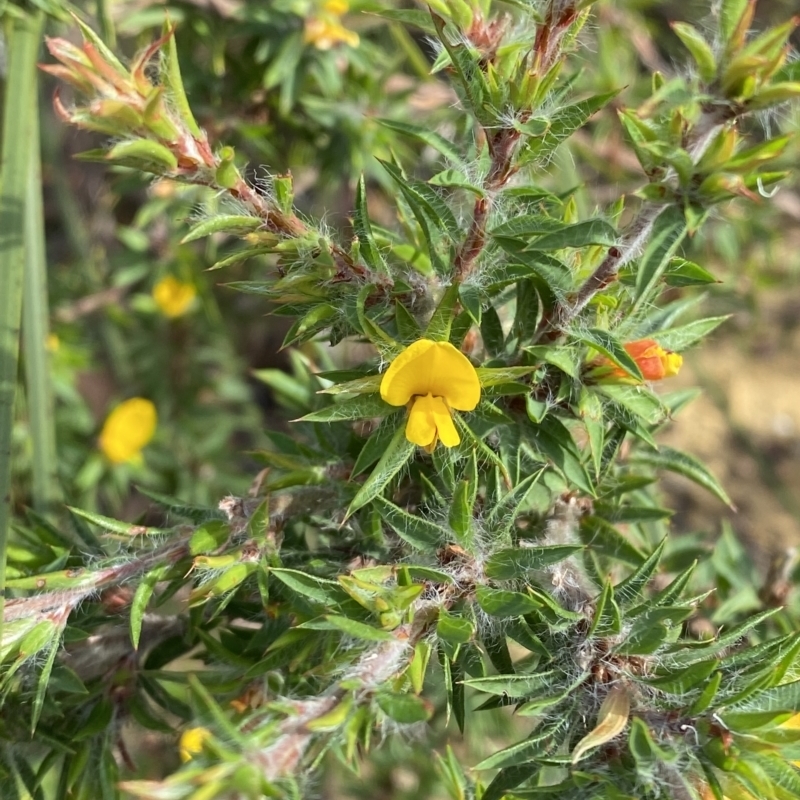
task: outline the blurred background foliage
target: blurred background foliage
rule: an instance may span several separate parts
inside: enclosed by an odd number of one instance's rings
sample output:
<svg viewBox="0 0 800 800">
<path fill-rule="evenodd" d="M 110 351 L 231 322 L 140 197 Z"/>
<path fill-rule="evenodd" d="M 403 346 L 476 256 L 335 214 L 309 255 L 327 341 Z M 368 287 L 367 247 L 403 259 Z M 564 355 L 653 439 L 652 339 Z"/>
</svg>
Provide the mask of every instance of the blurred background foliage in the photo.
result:
<svg viewBox="0 0 800 800">
<path fill-rule="evenodd" d="M 278 414 L 272 391 L 252 378 L 253 369 L 286 366 L 286 353 L 277 352 L 288 326 L 254 298 L 226 289 L 226 282 L 256 277 L 265 265 L 252 260 L 214 273 L 205 269 L 227 253 L 224 237 L 182 245 L 187 223 L 215 200 L 205 189 L 150 182 L 137 173 L 79 162 L 73 156 L 98 144 L 98 137 L 61 126 L 49 105 L 54 84 L 46 77 L 42 90 L 43 168 L 53 334 L 51 348 L 58 397 L 59 469 L 68 502 L 134 518 L 150 506 L 133 488 L 136 483 L 193 502 L 209 502 L 229 491 L 243 491 L 257 463 L 245 454 L 263 444 L 262 419 Z M 416 163 L 422 176 L 434 154 L 378 120 L 404 118 L 408 110 L 447 133 L 454 97 L 443 77 L 427 73 L 433 54 L 419 29 L 370 14 L 377 4 L 286 0 L 268 3 L 215 0 L 168 4 L 103 0 L 82 9 L 99 30 L 116 35 L 119 49 L 130 56 L 157 34 L 166 11 L 180 29 L 177 41 L 186 87 L 196 116 L 213 141 L 231 143 L 247 161 L 250 177 L 292 171 L 300 209 L 347 233 L 358 173 L 367 172 L 372 216 L 390 215 L 388 176 L 367 153 L 396 154 L 403 163 Z M 704 349 L 691 353 L 680 381 L 706 390 L 666 435 L 710 463 L 741 510 L 729 519 L 765 565 L 771 550 L 800 543 L 800 502 L 793 491 L 800 480 L 800 380 L 796 368 L 800 344 L 800 197 L 796 186 L 783 184 L 770 204 L 728 203 L 689 245 L 688 255 L 722 278 L 699 303 L 710 314 L 735 314 Z M 652 68 L 667 76 L 686 68 L 685 52 L 668 22 L 688 19 L 703 28 L 702 5 L 636 0 L 597 3 L 601 24 L 583 31 L 593 57 L 579 78 L 589 92 L 625 87 L 618 103 L 633 107 L 647 94 Z M 584 213 L 640 186 L 642 174 L 614 114 L 606 112 L 558 152 L 553 174 L 583 188 L 575 195 Z M 96 448 L 102 422 L 114 404 L 129 396 L 149 397 L 159 410 L 156 436 L 141 465 L 109 465 Z M 676 479 L 669 487 L 679 501 L 679 529 L 715 532 L 721 507 L 688 484 Z M 170 319 L 152 298 L 155 285 L 169 275 L 195 288 L 197 297 L 185 312 Z M 25 408 L 19 419 L 16 492 L 19 508 L 27 502 Z M 757 7 L 762 26 L 783 18 L 794 9 L 792 0 L 763 0 Z M 787 117 L 766 115 L 750 123 L 764 131 L 798 129 L 797 111 Z M 786 163 L 798 163 L 797 143 L 784 156 Z"/>
<path fill-rule="evenodd" d="M 43 76 L 40 102 L 51 332 L 48 342 L 55 382 L 59 477 L 66 503 L 144 524 L 158 524 L 161 511 L 139 488 L 197 504 L 213 504 L 228 492 L 243 493 L 262 466 L 257 451 L 266 445 L 265 425 L 279 429 L 290 416 L 292 384 L 280 376 L 291 360 L 280 348 L 289 323 L 267 311 L 259 298 L 234 292 L 225 283 L 261 277 L 269 262 L 232 263 L 219 272 L 206 270 L 230 251 L 224 236 L 182 245 L 188 221 L 216 202 L 207 189 L 150 181 L 133 171 L 80 162 L 74 155 L 98 145 L 98 137 L 63 127 L 50 106 L 55 81 Z M 428 69 L 434 56 L 419 29 L 370 14 L 385 3 L 332 0 L 194 0 L 190 2 L 100 1 L 78 6 L 82 15 L 129 57 L 158 34 L 166 12 L 178 28 L 177 43 L 185 84 L 196 117 L 213 142 L 234 144 L 251 178 L 292 171 L 299 208 L 347 234 L 358 175 L 365 171 L 372 216 L 391 222 L 388 177 L 367 154 L 398 158 L 430 176 L 433 152 L 378 120 L 428 121 L 445 134 L 454 123 L 452 88 Z M 717 545 L 697 584 L 719 588 L 706 614 L 714 625 L 784 597 L 778 585 L 800 537 L 800 312 L 800 185 L 784 183 L 770 204 L 733 202 L 716 209 L 717 216 L 688 245 L 686 255 L 721 277 L 700 300 L 675 288 L 674 301 L 696 302 L 706 315 L 733 315 L 700 350 L 688 353 L 687 367 L 670 387 L 701 385 L 704 393 L 670 426 L 664 440 L 707 461 L 738 507 L 737 514 L 679 477 L 664 480 L 674 508 L 672 554 L 675 565 Z M 648 94 L 652 69 L 667 77 L 686 68 L 686 54 L 668 23 L 679 18 L 703 27 L 705 5 L 666 0 L 603 0 L 595 9 L 602 23 L 584 29 L 586 63 L 579 80 L 589 92 L 623 88 L 619 103 L 634 107 Z M 560 192 L 579 185 L 575 198 L 585 214 L 642 185 L 642 173 L 609 109 L 558 151 L 550 189 Z M 375 750 L 358 777 L 333 763 L 315 790 L 329 797 L 397 798 L 445 797 L 441 776 L 449 769 L 411 741 L 394 736 Z M 102 425 L 114 408 L 132 396 L 151 400 L 157 412 L 156 434 L 137 459 L 115 464 L 101 448 Z M 471 764 L 506 738 L 511 718 L 500 710 L 476 717 L 466 740 L 450 739 Z M 24 400 L 20 402 L 15 438 L 14 504 L 20 512 L 31 502 L 30 441 Z M 757 19 L 764 27 L 796 11 L 796 0 L 760 0 Z M 153 774 L 164 764 L 158 733 L 130 743 L 135 760 L 147 753 Z M 800 114 L 757 118 L 754 132 L 799 129 Z M 76 36 L 72 23 L 49 21 L 49 34 Z M 800 163 L 800 138 L 784 155 L 786 163 Z M 347 364 L 348 350 L 341 346 L 330 356 L 335 364 Z"/>
</svg>

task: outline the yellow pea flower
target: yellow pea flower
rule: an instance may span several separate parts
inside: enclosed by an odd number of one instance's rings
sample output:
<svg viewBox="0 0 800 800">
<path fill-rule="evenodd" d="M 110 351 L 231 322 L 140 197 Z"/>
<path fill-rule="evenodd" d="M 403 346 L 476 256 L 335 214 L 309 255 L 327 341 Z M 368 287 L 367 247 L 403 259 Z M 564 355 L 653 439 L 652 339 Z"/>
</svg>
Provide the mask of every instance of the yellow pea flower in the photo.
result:
<svg viewBox="0 0 800 800">
<path fill-rule="evenodd" d="M 213 737 L 208 728 L 200 727 L 196 727 L 188 729 L 181 734 L 179 742 L 179 751 L 180 757 L 183 762 L 188 762 L 196 755 L 202 752 L 204 742 Z"/>
<path fill-rule="evenodd" d="M 196 297 L 196 289 L 192 284 L 181 282 L 173 276 L 169 276 L 157 282 L 153 288 L 152 293 L 153 298 L 162 313 L 169 318 L 176 318 L 186 313 Z"/>
<path fill-rule="evenodd" d="M 318 16 L 311 17 L 306 20 L 304 34 L 304 41 L 315 46 L 319 50 L 328 50 L 340 43 L 353 47 L 357 47 L 359 43 L 359 37 L 357 33 L 348 29 L 341 24 L 340 17 L 350 9 L 347 0 L 328 0 L 322 4 L 322 9 Z"/>
<path fill-rule="evenodd" d="M 460 444 L 460 437 L 453 421 L 452 410 L 472 411 L 479 402 L 481 389 L 477 372 L 466 356 L 449 343 L 421 339 L 413 343 L 395 358 L 382 378 L 380 392 L 382 399 L 392 406 L 408 405 L 409 411 L 405 432 L 409 441 L 432 452 L 439 440 L 448 448 Z"/>
<path fill-rule="evenodd" d="M 105 420 L 99 439 L 99 446 L 104 455 L 114 464 L 129 462 L 140 459 L 142 449 L 147 445 L 154 435 L 157 423 L 157 414 L 154 404 L 145 398 L 136 397 L 127 400 L 115 407 Z"/>
</svg>

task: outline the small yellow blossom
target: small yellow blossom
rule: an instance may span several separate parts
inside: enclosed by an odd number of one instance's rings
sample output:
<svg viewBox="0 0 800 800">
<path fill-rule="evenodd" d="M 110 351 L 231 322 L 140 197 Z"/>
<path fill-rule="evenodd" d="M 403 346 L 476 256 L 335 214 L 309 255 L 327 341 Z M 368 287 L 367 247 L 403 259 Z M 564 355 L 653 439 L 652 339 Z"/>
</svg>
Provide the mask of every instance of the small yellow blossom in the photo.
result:
<svg viewBox="0 0 800 800">
<path fill-rule="evenodd" d="M 192 284 L 182 282 L 172 276 L 168 276 L 155 284 L 152 293 L 153 298 L 162 313 L 169 318 L 175 318 L 185 314 L 193 302 L 197 293 L 195 288 Z"/>
<path fill-rule="evenodd" d="M 307 44 L 311 44 L 320 50 L 329 50 L 338 44 L 343 43 L 351 47 L 357 47 L 359 43 L 358 34 L 341 25 L 340 17 L 350 9 L 347 0 L 327 0 L 323 4 L 319 14 L 308 18 L 305 23 L 304 40 Z"/>
<path fill-rule="evenodd" d="M 409 441 L 432 452 L 439 440 L 448 448 L 460 444 L 460 437 L 453 421 L 452 410 L 472 411 L 480 400 L 480 383 L 476 370 L 466 357 L 450 343 L 421 339 L 410 345 L 392 362 L 381 381 L 380 392 L 382 399 L 389 404 L 396 406 L 408 405 L 409 413 L 405 431 Z"/>
<path fill-rule="evenodd" d="M 45 348 L 48 352 L 53 353 L 57 352 L 60 348 L 60 340 L 58 336 L 53 333 L 49 333 L 46 338 L 45 343 Z"/>
<path fill-rule="evenodd" d="M 208 728 L 200 727 L 194 728 L 190 728 L 183 732 L 179 741 L 179 751 L 180 757 L 183 762 L 188 762 L 196 755 L 202 752 L 204 742 L 213 737 Z"/>
<path fill-rule="evenodd" d="M 104 455 L 113 463 L 117 464 L 139 460 L 143 449 L 153 437 L 157 422 L 157 414 L 154 404 L 145 398 L 136 397 L 127 400 L 115 407 L 105 420 L 99 439 L 99 446 Z"/>
<path fill-rule="evenodd" d="M 349 11 L 349 3 L 345 0 L 326 0 L 322 6 L 324 11 L 330 14 L 340 17 Z"/>
</svg>

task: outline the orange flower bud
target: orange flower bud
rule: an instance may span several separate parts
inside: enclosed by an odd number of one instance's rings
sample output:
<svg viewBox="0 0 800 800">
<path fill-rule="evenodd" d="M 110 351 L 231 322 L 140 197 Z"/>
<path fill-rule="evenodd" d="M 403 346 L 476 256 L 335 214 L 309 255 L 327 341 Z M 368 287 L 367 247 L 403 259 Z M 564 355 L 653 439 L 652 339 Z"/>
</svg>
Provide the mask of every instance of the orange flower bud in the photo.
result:
<svg viewBox="0 0 800 800">
<path fill-rule="evenodd" d="M 682 355 L 665 349 L 652 339 L 642 339 L 624 345 L 625 350 L 636 362 L 645 380 L 656 381 L 677 375 L 683 362 Z M 595 375 L 603 380 L 623 381 L 628 382 L 633 381 L 632 377 L 606 357 L 594 361 Z"/>
</svg>

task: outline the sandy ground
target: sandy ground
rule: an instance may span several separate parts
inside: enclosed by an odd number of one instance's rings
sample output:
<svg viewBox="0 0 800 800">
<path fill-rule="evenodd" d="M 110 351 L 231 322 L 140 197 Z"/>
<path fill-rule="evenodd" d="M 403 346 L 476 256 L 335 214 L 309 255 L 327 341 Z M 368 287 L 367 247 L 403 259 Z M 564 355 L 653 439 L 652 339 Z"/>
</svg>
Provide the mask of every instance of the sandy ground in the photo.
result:
<svg viewBox="0 0 800 800">
<path fill-rule="evenodd" d="M 681 478 L 668 476 L 664 484 L 672 502 L 680 512 L 675 520 L 675 530 L 719 531 L 721 520 L 728 518 L 763 568 L 777 551 L 800 545 L 800 328 L 791 323 L 800 319 L 797 309 L 799 298 L 777 292 L 765 298 L 760 322 L 746 331 L 718 335 L 710 343 L 689 354 L 680 376 L 667 389 L 700 385 L 705 393 L 686 408 L 665 432 L 661 441 L 689 452 L 705 461 L 731 496 L 738 510 L 734 513 L 702 489 Z M 779 318 L 785 321 L 791 317 L 789 326 L 777 324 Z"/>
</svg>

